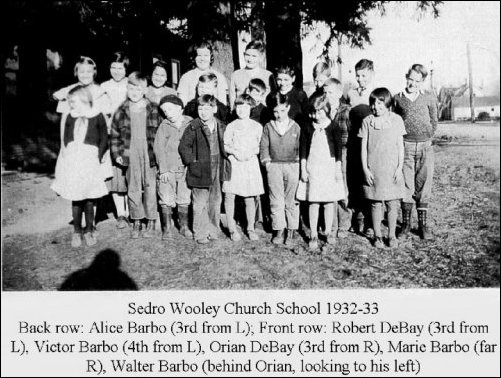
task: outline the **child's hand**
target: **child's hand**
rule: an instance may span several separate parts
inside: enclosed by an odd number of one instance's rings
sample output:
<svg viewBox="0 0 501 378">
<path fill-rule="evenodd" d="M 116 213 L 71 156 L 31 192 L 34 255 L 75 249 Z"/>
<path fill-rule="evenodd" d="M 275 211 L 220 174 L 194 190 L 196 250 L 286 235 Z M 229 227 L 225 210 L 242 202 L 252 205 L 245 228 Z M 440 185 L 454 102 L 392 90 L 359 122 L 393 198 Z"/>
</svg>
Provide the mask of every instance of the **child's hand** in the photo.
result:
<svg viewBox="0 0 501 378">
<path fill-rule="evenodd" d="M 121 158 L 120 156 L 116 158 L 116 163 L 120 164 L 118 165 L 123 165 L 123 161 L 122 156 Z"/>
<path fill-rule="evenodd" d="M 374 177 L 372 173 L 368 170 L 364 171 L 366 178 L 367 183 L 372 186 L 373 184 L 374 186 Z"/>
<path fill-rule="evenodd" d="M 163 183 L 167 183 L 168 181 L 168 174 L 166 173 L 162 173 L 161 175 L 160 173 L 159 180 Z"/>
</svg>

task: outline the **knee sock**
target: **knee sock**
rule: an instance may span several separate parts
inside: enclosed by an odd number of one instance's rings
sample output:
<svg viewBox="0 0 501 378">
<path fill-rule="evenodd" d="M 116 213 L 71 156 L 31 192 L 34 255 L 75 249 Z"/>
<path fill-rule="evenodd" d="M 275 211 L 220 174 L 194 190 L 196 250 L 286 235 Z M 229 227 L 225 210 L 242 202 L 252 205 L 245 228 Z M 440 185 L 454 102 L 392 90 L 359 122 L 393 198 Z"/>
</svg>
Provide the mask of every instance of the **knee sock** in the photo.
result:
<svg viewBox="0 0 501 378">
<path fill-rule="evenodd" d="M 114 202 L 117 214 L 117 217 L 124 216 L 125 218 L 126 214 L 126 205 L 125 196 L 119 193 L 112 193 L 113 202 Z"/>
<path fill-rule="evenodd" d="M 383 203 L 374 201 L 371 205 L 372 220 L 372 224 L 374 231 L 375 236 L 378 237 L 382 237 L 381 224 L 383 215 L 382 212 L 382 204 Z"/>
<path fill-rule="evenodd" d="M 325 203 L 324 206 L 324 214 L 325 230 L 325 234 L 329 234 L 332 232 L 333 228 L 333 224 L 336 223 L 336 233 L 337 231 L 337 207 L 337 203 Z M 334 220 L 334 216 L 335 218 L 335 223 Z"/>
<path fill-rule="evenodd" d="M 232 194 L 225 193 L 225 197 L 224 201 L 225 211 L 227 222 L 227 226 L 230 233 L 236 231 L 236 223 L 234 218 L 235 206 L 235 196 L 236 195 Z"/>
<path fill-rule="evenodd" d="M 318 237 L 318 228 L 317 230 L 318 224 L 319 208 L 319 204 L 317 203 L 310 203 L 309 208 L 309 218 L 311 234 L 311 238 Z"/>
<path fill-rule="evenodd" d="M 388 226 L 389 238 L 395 238 L 395 233 L 398 214 L 399 201 L 397 200 L 387 201 L 388 213 L 387 214 L 388 220 Z"/>
<path fill-rule="evenodd" d="M 74 231 L 76 233 L 81 233 L 82 231 L 82 221 L 83 205 L 82 201 L 72 201 L 72 215 L 73 219 Z"/>
<path fill-rule="evenodd" d="M 245 209 L 247 221 L 247 230 L 254 230 L 254 226 L 256 213 L 256 198 L 254 197 L 247 197 L 244 199 L 245 205 Z"/>
<path fill-rule="evenodd" d="M 84 205 L 85 219 L 86 223 L 85 232 L 89 232 L 93 230 L 94 224 L 94 217 L 95 201 L 93 200 L 87 200 L 84 201 Z"/>
</svg>

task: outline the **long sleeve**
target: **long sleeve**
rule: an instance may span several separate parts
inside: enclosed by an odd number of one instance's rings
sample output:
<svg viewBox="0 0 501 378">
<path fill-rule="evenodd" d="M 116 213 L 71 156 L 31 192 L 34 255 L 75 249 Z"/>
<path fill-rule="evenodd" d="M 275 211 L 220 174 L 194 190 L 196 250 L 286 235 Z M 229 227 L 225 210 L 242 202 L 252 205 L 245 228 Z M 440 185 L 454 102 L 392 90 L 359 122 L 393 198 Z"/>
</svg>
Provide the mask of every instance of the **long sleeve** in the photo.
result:
<svg viewBox="0 0 501 378">
<path fill-rule="evenodd" d="M 255 137 L 254 144 L 251 149 L 251 153 L 254 155 L 258 155 L 260 152 L 260 145 L 262 137 L 263 132 L 263 128 L 258 124 L 255 125 L 255 126 L 257 130 L 255 134 Z"/>
<path fill-rule="evenodd" d="M 99 160 L 101 160 L 105 153 L 108 148 L 108 140 L 107 123 L 105 118 L 103 114 L 99 114 L 98 117 L 97 122 L 97 126 L 99 137 L 99 144 L 98 148 L 99 152 Z"/>
<path fill-rule="evenodd" d="M 335 152 L 335 157 L 336 161 L 341 161 L 342 159 L 342 145 L 343 147 L 342 138 L 342 130 L 338 128 L 332 128 L 334 142 Z"/>
<path fill-rule="evenodd" d="M 119 111 L 116 111 L 113 116 L 111 127 L 111 137 L 110 150 L 111 156 L 114 161 L 121 156 L 121 150 L 124 143 L 121 137 L 121 130 L 120 132 L 121 124 L 121 116 Z"/>
<path fill-rule="evenodd" d="M 299 154 L 300 160 L 307 159 L 309 154 L 309 150 L 311 141 L 311 136 L 310 138 L 311 132 L 310 127 L 303 127 L 301 131 L 299 139 L 300 140 L 299 147 Z"/>
<path fill-rule="evenodd" d="M 193 99 L 191 98 L 190 97 L 191 93 L 190 88 L 190 86 L 194 84 L 191 83 L 191 72 L 193 71 L 189 71 L 187 72 L 181 76 L 178 87 L 177 89 L 179 98 L 182 100 L 185 105 L 190 101 Z"/>
<path fill-rule="evenodd" d="M 260 143 L 260 154 L 261 164 L 265 164 L 272 161 L 271 160 L 269 148 L 269 124 L 267 124 L 263 129 L 263 131 Z"/>
<path fill-rule="evenodd" d="M 229 99 L 230 103 L 229 104 L 231 109 L 234 109 L 235 107 L 234 103 L 236 98 L 236 84 L 235 71 L 231 76 L 230 80 L 229 95 Z"/>
<path fill-rule="evenodd" d="M 430 117 L 430 121 L 432 126 L 433 134 L 435 133 L 438 123 L 438 104 L 436 99 L 434 95 L 430 94 L 429 111 Z"/>
<path fill-rule="evenodd" d="M 161 124 L 158 129 L 155 137 L 153 149 L 154 151 L 156 161 L 158 165 L 159 171 L 161 174 L 166 172 L 167 170 L 166 152 L 167 148 L 168 136 L 166 132 L 167 128 L 165 124 Z"/>
<path fill-rule="evenodd" d="M 184 165 L 187 166 L 195 160 L 195 157 L 193 153 L 193 146 L 196 136 L 195 132 L 189 125 L 184 132 L 179 144 L 178 151 L 180 155 Z"/>
<path fill-rule="evenodd" d="M 226 153 L 230 155 L 235 155 L 236 151 L 234 140 L 235 136 L 233 125 L 229 124 L 225 131 L 223 141 L 224 139 L 224 149 Z"/>
</svg>

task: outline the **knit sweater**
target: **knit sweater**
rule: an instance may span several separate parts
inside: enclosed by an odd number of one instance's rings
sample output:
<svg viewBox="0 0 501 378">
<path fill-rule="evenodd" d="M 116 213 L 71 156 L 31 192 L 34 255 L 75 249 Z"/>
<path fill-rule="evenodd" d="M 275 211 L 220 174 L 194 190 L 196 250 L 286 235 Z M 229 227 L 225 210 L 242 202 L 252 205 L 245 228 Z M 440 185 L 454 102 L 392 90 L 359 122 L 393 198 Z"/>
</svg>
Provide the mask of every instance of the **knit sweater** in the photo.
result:
<svg viewBox="0 0 501 378">
<path fill-rule="evenodd" d="M 421 93 L 413 102 L 402 93 L 397 94 L 394 98 L 395 107 L 394 112 L 403 118 L 407 134 L 404 136 L 404 140 L 410 142 L 423 142 L 431 140 L 435 132 L 438 122 L 438 107 L 436 99 L 434 95 L 428 92 Z"/>
<path fill-rule="evenodd" d="M 275 121 L 271 121 L 266 124 L 263 130 L 260 147 L 260 160 L 265 166 L 268 162 L 285 163 L 299 162 L 299 150 L 301 130 L 299 125 L 294 121 L 290 119 L 290 128 L 282 135 L 276 130 Z"/>
</svg>

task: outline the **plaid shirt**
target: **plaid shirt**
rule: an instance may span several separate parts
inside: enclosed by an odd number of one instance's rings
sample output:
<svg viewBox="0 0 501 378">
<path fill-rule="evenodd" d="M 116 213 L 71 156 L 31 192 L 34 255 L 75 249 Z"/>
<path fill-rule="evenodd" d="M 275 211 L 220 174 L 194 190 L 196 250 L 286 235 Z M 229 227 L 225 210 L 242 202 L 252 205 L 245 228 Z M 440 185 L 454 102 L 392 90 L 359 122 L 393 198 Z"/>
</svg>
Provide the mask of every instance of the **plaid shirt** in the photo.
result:
<svg viewBox="0 0 501 378">
<path fill-rule="evenodd" d="M 124 166 L 128 166 L 130 153 L 131 132 L 130 101 L 126 100 L 117 110 L 113 116 L 111 130 L 111 154 L 114 161 L 119 157 L 122 157 Z M 154 151 L 154 142 L 158 126 L 161 124 L 162 120 L 158 106 L 147 100 L 146 111 L 147 116 L 146 125 L 146 135 L 148 147 L 148 151 L 150 166 L 156 166 Z"/>
<path fill-rule="evenodd" d="M 334 124 L 335 129 L 341 130 L 341 136 L 342 146 L 346 146 L 348 140 L 348 136 L 351 126 L 349 115 L 350 113 L 350 106 L 345 104 L 341 104 L 337 110 L 336 114 L 334 114 L 332 120 Z"/>
</svg>

